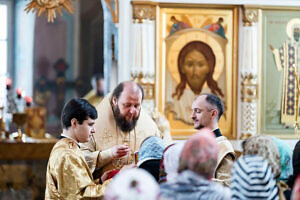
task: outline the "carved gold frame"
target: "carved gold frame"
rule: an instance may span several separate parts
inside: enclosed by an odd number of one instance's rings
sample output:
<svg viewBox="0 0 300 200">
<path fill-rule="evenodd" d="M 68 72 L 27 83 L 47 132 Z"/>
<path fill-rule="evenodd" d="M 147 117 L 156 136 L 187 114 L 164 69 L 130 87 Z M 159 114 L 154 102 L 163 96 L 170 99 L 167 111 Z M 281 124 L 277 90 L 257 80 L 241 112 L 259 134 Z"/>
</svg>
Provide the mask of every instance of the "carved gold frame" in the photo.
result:
<svg viewBox="0 0 300 200">
<path fill-rule="evenodd" d="M 229 93 L 231 101 L 229 102 L 231 110 L 230 120 L 228 120 L 226 124 L 221 124 L 220 127 L 223 134 L 228 138 L 233 139 L 237 137 L 237 86 L 238 82 L 237 75 L 238 69 L 237 65 L 238 57 L 238 17 L 239 13 L 238 11 L 239 7 L 230 5 L 222 5 L 184 4 L 158 4 L 156 7 L 156 46 L 159 48 L 156 48 L 156 88 L 155 101 L 158 108 L 159 112 L 164 113 L 165 109 L 165 102 L 166 96 L 165 92 L 166 88 L 166 76 L 165 78 L 166 70 L 166 60 L 165 47 L 163 35 L 164 28 L 162 22 L 163 16 L 167 11 L 174 12 L 179 9 L 184 10 L 184 12 L 189 13 L 193 9 L 199 9 L 197 10 L 206 9 L 217 10 L 221 11 L 224 10 L 228 10 L 232 11 L 232 26 L 233 30 L 232 39 L 232 50 L 231 54 L 232 64 L 231 76 L 226 78 L 226 85 L 231 87 L 226 90 L 226 93 L 229 89 L 231 92 Z M 197 131 L 192 127 L 194 126 L 189 126 L 179 121 L 175 121 L 171 115 L 166 116 L 170 123 L 171 127 L 171 132 L 173 139 L 185 139 Z M 226 69 L 226 73 L 228 72 Z"/>
</svg>

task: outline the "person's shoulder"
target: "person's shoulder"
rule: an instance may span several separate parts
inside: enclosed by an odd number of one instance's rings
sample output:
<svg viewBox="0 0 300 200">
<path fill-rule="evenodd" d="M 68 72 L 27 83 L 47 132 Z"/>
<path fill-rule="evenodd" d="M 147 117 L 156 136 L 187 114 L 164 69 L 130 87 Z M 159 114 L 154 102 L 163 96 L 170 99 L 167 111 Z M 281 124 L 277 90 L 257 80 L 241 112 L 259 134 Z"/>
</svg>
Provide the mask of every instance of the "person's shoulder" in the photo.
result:
<svg viewBox="0 0 300 200">
<path fill-rule="evenodd" d="M 233 146 L 228 139 L 224 136 L 219 136 L 221 137 L 217 137 L 216 140 L 217 144 L 219 148 L 219 154 L 223 156 L 221 157 L 224 157 L 229 154 L 231 157 L 235 158 L 236 156 L 235 157 L 235 152 Z"/>
<path fill-rule="evenodd" d="M 225 187 L 219 183 L 212 182 L 211 185 L 212 183 L 212 190 L 214 190 L 210 192 L 212 192 L 217 196 L 221 199 L 227 199 L 229 200 L 231 196 L 231 192 L 229 188 Z"/>
<path fill-rule="evenodd" d="M 78 154 L 77 152 L 78 148 L 80 150 L 76 143 L 71 139 L 67 138 L 63 138 L 59 140 L 54 146 L 51 153 L 51 156 L 56 156 L 60 157 L 69 156 L 73 156 Z"/>
</svg>

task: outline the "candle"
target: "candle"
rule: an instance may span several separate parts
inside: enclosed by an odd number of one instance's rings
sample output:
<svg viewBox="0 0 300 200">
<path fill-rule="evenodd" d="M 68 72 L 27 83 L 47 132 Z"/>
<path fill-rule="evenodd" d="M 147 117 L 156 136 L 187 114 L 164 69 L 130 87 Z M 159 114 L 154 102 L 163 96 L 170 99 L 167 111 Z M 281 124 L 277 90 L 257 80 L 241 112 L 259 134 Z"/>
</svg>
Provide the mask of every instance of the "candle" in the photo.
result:
<svg viewBox="0 0 300 200">
<path fill-rule="evenodd" d="M 6 81 L 6 89 L 9 90 L 11 88 L 12 80 L 11 78 L 7 78 Z"/>
<path fill-rule="evenodd" d="M 23 92 L 21 88 L 17 88 L 16 91 L 18 100 L 19 99 L 22 97 L 22 92 Z"/>
<path fill-rule="evenodd" d="M 26 106 L 29 107 L 31 106 L 32 101 L 32 97 L 28 96 L 26 97 L 25 98 L 26 102 Z"/>
</svg>

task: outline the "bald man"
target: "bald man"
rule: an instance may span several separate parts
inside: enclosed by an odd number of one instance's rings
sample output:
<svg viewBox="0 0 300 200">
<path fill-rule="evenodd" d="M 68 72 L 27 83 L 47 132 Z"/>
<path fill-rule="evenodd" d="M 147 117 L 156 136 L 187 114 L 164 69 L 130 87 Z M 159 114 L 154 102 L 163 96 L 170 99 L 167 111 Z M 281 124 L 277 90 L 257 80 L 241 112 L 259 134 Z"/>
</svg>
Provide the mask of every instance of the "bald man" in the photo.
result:
<svg viewBox="0 0 300 200">
<path fill-rule="evenodd" d="M 119 84 L 114 90 L 112 94 L 108 94 L 96 108 L 99 116 L 95 123 L 96 132 L 90 140 L 82 145 L 82 149 L 86 160 L 92 172 L 98 171 L 100 176 L 105 172 L 109 170 L 122 168 L 125 165 L 131 164 L 136 160 L 134 155 L 138 150 L 142 141 L 149 136 L 159 136 L 159 132 L 157 126 L 151 118 L 141 106 L 144 95 L 142 87 L 138 84 L 131 81 L 127 81 Z"/>
</svg>

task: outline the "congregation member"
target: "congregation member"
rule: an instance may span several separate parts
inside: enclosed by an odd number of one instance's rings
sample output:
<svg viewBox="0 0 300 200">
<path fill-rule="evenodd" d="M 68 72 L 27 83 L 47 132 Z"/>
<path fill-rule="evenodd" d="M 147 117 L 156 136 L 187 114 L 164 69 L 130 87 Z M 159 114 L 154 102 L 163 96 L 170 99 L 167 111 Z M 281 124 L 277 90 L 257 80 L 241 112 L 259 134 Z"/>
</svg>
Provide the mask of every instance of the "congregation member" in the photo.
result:
<svg viewBox="0 0 300 200">
<path fill-rule="evenodd" d="M 192 113 L 191 117 L 194 123 L 194 128 L 199 130 L 203 128 L 208 128 L 212 130 L 215 135 L 216 139 L 219 149 L 218 159 L 216 167 L 214 173 L 214 181 L 219 182 L 228 187 L 230 183 L 230 175 L 232 166 L 235 159 L 235 155 L 233 147 L 226 137 L 222 135 L 220 130 L 218 127 L 218 123 L 224 111 L 224 106 L 220 98 L 213 94 L 202 94 L 197 97 L 194 101 L 192 105 Z"/>
<path fill-rule="evenodd" d="M 299 175 L 297 179 L 296 179 L 292 193 L 291 200 L 299 200 L 300 198 L 300 177 Z"/>
<path fill-rule="evenodd" d="M 280 162 L 281 170 L 280 177 L 278 177 L 278 180 L 283 182 L 286 183 L 287 183 L 289 177 L 293 174 L 292 155 L 293 153 L 290 147 L 285 143 L 281 140 L 273 136 L 272 135 L 272 139 L 276 146 L 277 146 L 280 156 Z"/>
<path fill-rule="evenodd" d="M 160 164 L 162 158 L 163 152 L 166 146 L 165 142 L 159 137 L 155 136 L 151 136 L 147 138 L 142 142 L 142 143 L 138 153 L 138 160 L 137 167 L 138 167 L 145 170 L 151 174 L 155 179 L 158 183 L 159 180 Z"/>
<path fill-rule="evenodd" d="M 273 177 L 272 168 L 269 164 L 263 157 L 256 155 L 246 155 L 239 158 L 234 164 L 232 170 L 231 183 L 230 187 L 231 191 L 231 199 L 234 200 L 258 199 L 265 200 L 279 200 L 278 193 L 278 189 L 276 185 L 276 181 L 274 175 Z"/>
<path fill-rule="evenodd" d="M 159 200 L 159 188 L 158 184 L 152 176 L 144 170 L 137 168 L 132 168 L 134 169 L 129 169 L 122 171 L 117 175 L 114 178 L 108 186 L 105 192 L 105 200 Z"/>
<path fill-rule="evenodd" d="M 189 138 L 184 145 L 183 149 L 180 156 L 179 163 L 178 174 L 172 181 L 168 181 L 164 183 L 160 186 L 160 196 L 161 200 L 185 200 L 189 199 L 198 200 L 206 200 L 210 199 L 219 200 L 225 200 L 230 199 L 230 190 L 218 183 L 213 182 L 212 180 L 217 162 L 218 158 L 218 146 L 216 142 L 215 137 L 209 129 L 202 129 L 196 134 Z"/>
<path fill-rule="evenodd" d="M 293 173 L 289 178 L 288 183 L 289 187 L 293 189 L 294 187 L 295 182 L 300 173 L 300 141 L 298 141 L 295 146 L 293 152 L 292 161 L 293 169 Z"/>
<path fill-rule="evenodd" d="M 279 197 L 280 200 L 286 200 L 290 199 L 290 195 L 291 191 L 289 189 L 288 185 L 283 182 L 279 179 L 282 171 L 281 166 L 279 149 L 277 147 L 274 141 L 271 136 L 263 135 L 255 135 L 246 140 L 243 144 L 243 154 L 246 155 L 256 155 L 260 156 L 268 162 L 271 167 L 274 178 L 275 178 L 278 189 L 278 193 Z"/>
<path fill-rule="evenodd" d="M 184 145 L 184 142 L 177 142 L 179 143 L 172 144 L 165 148 L 162 158 L 160 166 L 160 176 L 159 183 L 162 183 L 168 181 L 172 181 L 178 174 L 179 159 Z"/>
<path fill-rule="evenodd" d="M 71 99 L 65 106 L 62 112 L 61 122 L 63 127 L 63 131 L 61 135 L 61 139 L 55 144 L 51 152 L 47 167 L 45 199 L 71 199 L 94 198 L 100 198 L 104 193 L 104 188 L 108 181 L 106 181 L 103 185 L 97 184 L 93 181 L 93 178 L 85 159 L 79 147 L 79 142 L 87 142 L 89 137 L 95 133 L 94 123 L 97 116 L 97 112 L 95 108 L 84 99 Z"/>
<path fill-rule="evenodd" d="M 128 164 L 135 163 L 135 155 L 144 139 L 150 136 L 160 136 L 157 126 L 151 118 L 141 106 L 144 95 L 142 87 L 138 84 L 132 81 L 127 81 L 119 84 L 114 90 L 112 94 L 108 94 L 96 108 L 100 117 L 95 123 L 96 133 L 90 138 L 88 142 L 82 145 L 82 150 L 85 156 L 85 158 L 92 172 L 96 169 L 99 174 L 96 178 L 100 176 L 108 170 L 119 169 Z"/>
</svg>

